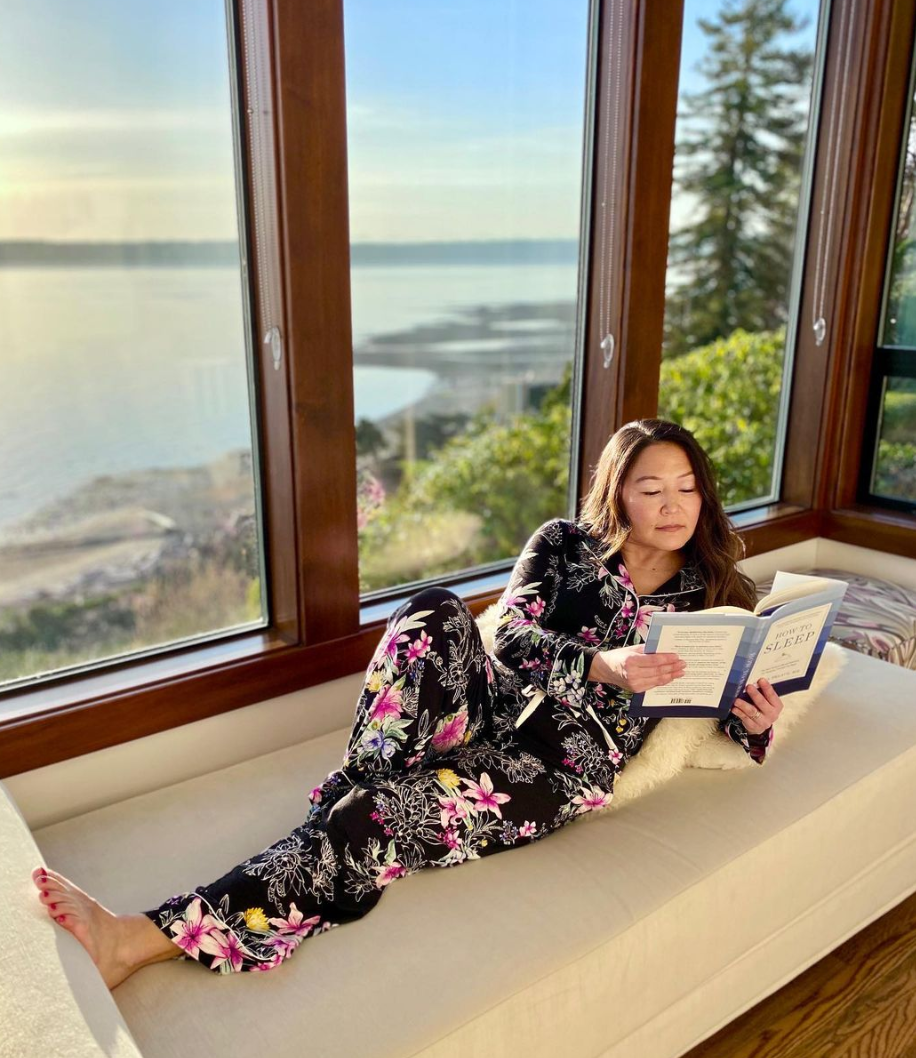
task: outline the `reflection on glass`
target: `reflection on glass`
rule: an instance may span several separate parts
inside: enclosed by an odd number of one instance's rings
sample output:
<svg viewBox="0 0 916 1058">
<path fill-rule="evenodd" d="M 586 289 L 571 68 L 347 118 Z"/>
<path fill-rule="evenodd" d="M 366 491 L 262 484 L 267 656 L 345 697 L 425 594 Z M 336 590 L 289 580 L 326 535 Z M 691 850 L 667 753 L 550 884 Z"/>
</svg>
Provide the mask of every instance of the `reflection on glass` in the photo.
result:
<svg viewBox="0 0 916 1058">
<path fill-rule="evenodd" d="M 574 348 L 588 3 L 551 0 L 508 6 L 477 0 L 445 6 L 407 0 L 393 7 L 364 0 L 347 0 L 346 16 L 349 173 L 361 591 L 366 593 L 515 556 L 538 523 L 566 512 L 570 438 L 570 381 Z"/>
<path fill-rule="evenodd" d="M 659 414 L 689 428 L 708 451 L 720 475 L 720 490 L 725 504 L 735 505 L 771 496 L 797 224 L 809 127 L 819 6 L 817 0 L 799 0 L 795 3 L 750 2 L 737 6 L 718 0 L 686 0 L 671 212 Z"/>
<path fill-rule="evenodd" d="M 0 429 L 0 685 L 263 622 L 259 534 L 256 524 L 244 311 L 239 255 L 232 117 L 223 3 L 119 4 L 86 0 L 74 22 L 51 0 L 17 6 L 0 51 Z"/>
<path fill-rule="evenodd" d="M 878 448 L 870 490 L 876 495 L 897 500 L 916 502 L 916 378 L 889 377 L 886 382 L 882 403 Z"/>
<path fill-rule="evenodd" d="M 890 269 L 889 282 L 881 345 L 916 348 L 916 247 L 913 210 L 916 185 L 916 115 L 913 111 L 911 96 L 910 120 L 899 179 L 899 198 Z"/>
</svg>

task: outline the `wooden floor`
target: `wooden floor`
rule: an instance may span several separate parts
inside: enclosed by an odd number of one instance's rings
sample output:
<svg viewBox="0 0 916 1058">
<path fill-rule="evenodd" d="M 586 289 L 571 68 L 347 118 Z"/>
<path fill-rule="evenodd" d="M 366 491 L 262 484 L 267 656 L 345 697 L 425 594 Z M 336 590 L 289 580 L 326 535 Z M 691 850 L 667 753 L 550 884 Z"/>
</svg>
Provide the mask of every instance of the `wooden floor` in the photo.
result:
<svg viewBox="0 0 916 1058">
<path fill-rule="evenodd" d="M 684 1058 L 863 1058 L 916 1058 L 916 893 L 851 938 L 799 976 L 688 1053 Z"/>
</svg>

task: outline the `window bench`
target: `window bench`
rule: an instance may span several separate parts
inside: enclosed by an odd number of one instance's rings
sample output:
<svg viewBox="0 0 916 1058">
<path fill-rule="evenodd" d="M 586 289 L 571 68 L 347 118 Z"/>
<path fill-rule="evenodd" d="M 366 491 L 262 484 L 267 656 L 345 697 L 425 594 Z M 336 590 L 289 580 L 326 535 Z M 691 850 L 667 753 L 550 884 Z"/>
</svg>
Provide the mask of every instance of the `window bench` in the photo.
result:
<svg viewBox="0 0 916 1058">
<path fill-rule="evenodd" d="M 659 789 L 601 818 L 570 825 L 541 842 L 449 870 L 429 869 L 391 884 L 378 908 L 362 919 L 306 941 L 292 959 L 273 973 L 217 976 L 188 961 L 147 966 L 109 994 L 79 943 L 52 923 L 34 898 L 30 872 L 40 861 L 61 871 L 116 911 L 138 911 L 211 879 L 289 831 L 304 815 L 308 790 L 339 762 L 347 727 L 30 830 L 15 806 L 16 777 L 0 789 L 0 874 L 4 943 L 0 960 L 0 1056 L 56 1053 L 154 1058 L 241 1057 L 268 1048 L 273 1058 L 309 1055 L 373 1058 L 570 1055 L 609 1058 L 674 1058 L 719 1029 L 909 895 L 916 884 L 916 672 L 852 651 L 842 671 L 762 768 L 715 772 L 690 768 Z M 331 684 L 342 720 L 349 718 L 363 675 Z"/>
</svg>

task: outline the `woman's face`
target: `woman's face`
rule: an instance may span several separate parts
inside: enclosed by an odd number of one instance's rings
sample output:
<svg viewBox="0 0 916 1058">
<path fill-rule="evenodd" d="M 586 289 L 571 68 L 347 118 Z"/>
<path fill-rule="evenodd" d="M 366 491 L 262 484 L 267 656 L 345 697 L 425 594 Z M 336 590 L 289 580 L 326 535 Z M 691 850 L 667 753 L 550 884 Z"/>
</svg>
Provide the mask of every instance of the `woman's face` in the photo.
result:
<svg viewBox="0 0 916 1058">
<path fill-rule="evenodd" d="M 683 547 L 693 535 L 700 513 L 702 501 L 688 455 L 681 446 L 672 442 L 656 442 L 646 446 L 632 464 L 623 485 L 622 494 L 624 508 L 632 527 L 628 543 L 675 552 Z M 668 525 L 678 525 L 678 529 L 664 530 Z"/>
</svg>

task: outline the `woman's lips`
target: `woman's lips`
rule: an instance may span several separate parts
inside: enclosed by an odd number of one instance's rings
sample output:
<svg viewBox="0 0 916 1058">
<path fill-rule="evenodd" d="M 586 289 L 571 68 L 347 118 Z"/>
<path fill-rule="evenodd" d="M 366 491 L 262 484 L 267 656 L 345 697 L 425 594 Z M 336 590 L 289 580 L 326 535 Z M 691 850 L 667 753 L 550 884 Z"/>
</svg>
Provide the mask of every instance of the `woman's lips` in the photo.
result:
<svg viewBox="0 0 916 1058">
<path fill-rule="evenodd" d="M 674 532 L 682 530 L 685 526 L 674 526 L 672 527 L 659 527 L 658 531 L 669 532 Z"/>
</svg>

